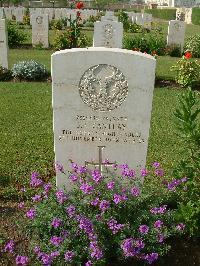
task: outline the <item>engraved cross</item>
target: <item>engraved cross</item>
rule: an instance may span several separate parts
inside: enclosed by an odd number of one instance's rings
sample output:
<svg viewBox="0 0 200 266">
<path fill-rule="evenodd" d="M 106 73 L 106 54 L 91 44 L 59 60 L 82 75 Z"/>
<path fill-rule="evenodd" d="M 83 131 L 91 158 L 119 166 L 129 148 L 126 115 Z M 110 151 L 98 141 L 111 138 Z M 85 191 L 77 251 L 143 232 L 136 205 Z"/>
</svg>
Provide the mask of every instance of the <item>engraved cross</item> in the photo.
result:
<svg viewBox="0 0 200 266">
<path fill-rule="evenodd" d="M 97 166 L 99 167 L 99 171 L 102 175 L 103 167 L 106 166 L 114 166 L 115 164 L 116 163 L 103 162 L 103 149 L 107 146 L 98 146 L 99 150 L 99 159 L 98 163 L 96 162 L 89 162 L 85 161 L 85 166 L 91 165 L 93 166 Z"/>
</svg>

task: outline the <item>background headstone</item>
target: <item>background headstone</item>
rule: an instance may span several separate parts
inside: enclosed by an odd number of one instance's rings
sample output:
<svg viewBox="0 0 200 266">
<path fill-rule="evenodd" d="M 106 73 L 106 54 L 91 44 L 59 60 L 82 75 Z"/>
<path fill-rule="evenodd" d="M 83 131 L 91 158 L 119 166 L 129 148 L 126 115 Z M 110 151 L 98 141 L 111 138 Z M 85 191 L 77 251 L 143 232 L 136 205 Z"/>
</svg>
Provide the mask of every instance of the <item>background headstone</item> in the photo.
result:
<svg viewBox="0 0 200 266">
<path fill-rule="evenodd" d="M 169 20 L 168 32 L 167 41 L 167 45 L 170 46 L 179 46 L 181 49 L 181 53 L 183 50 L 185 34 L 185 22 L 183 21 L 175 20 L 171 20 L 170 22 Z"/>
<path fill-rule="evenodd" d="M 81 165 L 85 162 L 98 161 L 98 146 L 105 146 L 103 159 L 108 158 L 111 162 L 126 163 L 137 170 L 138 168 L 145 167 L 148 143 L 155 75 L 156 60 L 149 55 L 123 49 L 97 48 L 72 49 L 57 52 L 52 55 L 53 108 L 53 119 L 54 141 L 55 160 L 65 166 L 65 170 L 69 171 L 69 159 Z M 57 186 L 61 188 L 64 184 L 70 191 L 70 184 L 67 177 L 61 173 L 57 173 Z"/>
<path fill-rule="evenodd" d="M 42 44 L 44 48 L 48 48 L 49 46 L 49 24 L 48 15 L 40 15 L 34 14 L 36 15 L 32 15 L 32 44 L 33 46 L 37 45 Z"/>
<path fill-rule="evenodd" d="M 4 19 L 0 19 L 0 66 L 7 68 L 8 68 L 8 44 L 7 33 L 6 20 Z"/>
</svg>

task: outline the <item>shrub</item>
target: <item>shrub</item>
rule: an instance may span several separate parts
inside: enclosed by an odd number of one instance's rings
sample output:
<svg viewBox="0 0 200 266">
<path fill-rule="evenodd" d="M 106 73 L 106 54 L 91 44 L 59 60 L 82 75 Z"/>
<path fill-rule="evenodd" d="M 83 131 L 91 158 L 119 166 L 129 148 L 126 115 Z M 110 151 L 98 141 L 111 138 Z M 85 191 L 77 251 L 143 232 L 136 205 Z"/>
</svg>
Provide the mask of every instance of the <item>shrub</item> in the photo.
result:
<svg viewBox="0 0 200 266">
<path fill-rule="evenodd" d="M 44 80 L 47 78 L 49 74 L 45 66 L 39 63 L 34 61 L 35 60 L 32 60 L 28 61 L 23 61 L 19 62 L 13 66 L 12 70 L 12 74 L 14 78 L 14 79 L 18 80 L 35 81 L 39 81 Z"/>
<path fill-rule="evenodd" d="M 193 57 L 200 58 L 200 34 L 195 34 L 197 35 L 194 35 L 188 38 L 186 41 L 184 49 L 186 51 L 188 51 L 192 53 Z"/>
<path fill-rule="evenodd" d="M 11 79 L 12 77 L 12 72 L 9 70 L 1 66 L 0 67 L 0 81 L 7 81 Z"/>
<path fill-rule="evenodd" d="M 123 23 L 123 27 L 126 32 L 129 28 L 130 20 L 129 22 L 129 17 L 127 13 L 121 10 L 120 12 L 119 10 L 118 17 L 119 22 Z"/>
<path fill-rule="evenodd" d="M 8 23 L 8 44 L 10 48 L 16 47 L 22 44 L 27 38 L 27 34 L 25 32 L 21 31 L 19 31 L 16 24 L 14 24 Z"/>
<path fill-rule="evenodd" d="M 135 23 L 129 23 L 129 27 L 127 31 L 127 32 L 132 33 L 136 33 L 143 32 L 143 30 L 142 26 Z"/>
<path fill-rule="evenodd" d="M 192 58 L 191 60 L 192 54 L 188 52 L 186 52 L 184 56 L 175 64 L 177 65 L 172 66 L 171 71 L 175 71 L 176 73 L 175 79 L 177 83 L 181 85 L 183 87 L 188 87 L 193 88 L 200 80 L 200 64 L 196 61 L 198 60 L 193 61 Z"/>
<path fill-rule="evenodd" d="M 166 44 L 166 42 L 163 37 L 163 36 L 164 35 L 157 31 L 153 31 L 150 33 L 142 34 L 138 34 L 133 37 L 129 37 L 127 36 L 124 38 L 123 45 L 125 49 L 141 51 L 141 52 L 145 52 L 149 54 L 152 54 L 163 55 L 165 50 Z"/>
<path fill-rule="evenodd" d="M 59 20 L 52 20 L 50 23 L 50 27 L 51 29 L 62 30 L 64 27 L 63 22 L 60 18 Z"/>
<path fill-rule="evenodd" d="M 84 25 L 86 27 L 94 27 L 94 22 L 88 21 L 86 21 Z"/>
<path fill-rule="evenodd" d="M 115 165 L 112 172 L 108 168 L 104 176 L 96 169 L 92 170 L 72 163 L 72 170 L 69 177 L 73 184 L 74 188 L 69 194 L 62 190 L 53 189 L 50 183 L 46 184 L 41 180 L 38 173 L 32 173 L 30 186 L 34 188 L 36 195 L 32 197 L 33 203 L 25 210 L 25 214 L 29 221 L 25 228 L 25 232 L 29 235 L 31 243 L 34 248 L 34 252 L 33 259 L 37 259 L 44 264 L 44 261 L 58 265 L 63 265 L 68 262 L 72 265 L 110 265 L 111 262 L 124 261 L 128 259 L 132 259 L 139 260 L 151 263 L 158 259 L 159 255 L 165 254 L 170 248 L 166 241 L 169 236 L 180 234 L 184 228 L 184 224 L 178 223 L 174 218 L 175 210 L 171 210 L 168 206 L 162 204 L 162 199 L 156 192 L 154 196 L 141 191 L 139 179 L 134 177 L 135 172 L 126 165 Z M 153 166 L 152 172 L 156 175 L 162 176 L 163 171 L 157 162 Z M 180 180 L 180 184 L 176 186 L 177 190 L 183 186 L 185 181 Z M 64 172 L 63 166 L 57 164 L 57 170 Z M 143 169 L 140 175 L 147 176 L 147 170 Z"/>
<path fill-rule="evenodd" d="M 148 13 L 152 14 L 153 16 L 154 17 L 166 20 L 175 20 L 176 18 L 176 9 L 145 9 L 145 12 Z"/>
<path fill-rule="evenodd" d="M 200 25 L 200 8 L 196 7 L 192 9 L 192 23 L 196 25 Z"/>
<path fill-rule="evenodd" d="M 171 46 L 167 46 L 165 52 L 165 54 L 170 55 L 172 57 L 180 57 L 182 55 L 181 51 L 181 47 L 178 45 L 169 45 Z"/>
</svg>

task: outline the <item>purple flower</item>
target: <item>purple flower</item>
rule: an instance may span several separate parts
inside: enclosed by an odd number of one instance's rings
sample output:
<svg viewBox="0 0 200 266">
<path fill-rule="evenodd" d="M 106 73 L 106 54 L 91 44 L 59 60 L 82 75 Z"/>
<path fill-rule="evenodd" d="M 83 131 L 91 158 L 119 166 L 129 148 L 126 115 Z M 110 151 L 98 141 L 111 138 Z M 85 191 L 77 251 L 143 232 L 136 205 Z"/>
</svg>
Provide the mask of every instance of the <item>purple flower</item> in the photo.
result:
<svg viewBox="0 0 200 266">
<path fill-rule="evenodd" d="M 158 168 L 160 167 L 160 163 L 158 162 L 154 162 L 152 165 L 153 167 L 157 169 Z"/>
<path fill-rule="evenodd" d="M 100 201 L 98 196 L 97 198 L 96 198 L 89 203 L 93 206 L 97 206 L 99 203 Z"/>
<path fill-rule="evenodd" d="M 84 166 L 80 166 L 80 169 L 79 167 L 78 171 L 80 174 L 85 174 L 87 172 L 87 168 Z"/>
<path fill-rule="evenodd" d="M 110 181 L 112 182 L 107 183 L 107 188 L 110 190 L 112 190 L 114 187 L 115 186 L 115 182 L 114 181 Z"/>
<path fill-rule="evenodd" d="M 122 242 L 121 247 L 123 251 L 125 257 L 131 257 L 136 256 L 140 253 L 141 249 L 143 249 L 145 245 L 143 241 L 141 239 L 137 239 L 129 238 L 127 239 L 126 239 Z"/>
<path fill-rule="evenodd" d="M 163 225 L 163 222 L 161 220 L 157 220 L 154 224 L 154 228 L 160 229 Z"/>
<path fill-rule="evenodd" d="M 91 260 L 90 260 L 86 262 L 85 265 L 86 266 L 92 266 L 92 264 Z"/>
<path fill-rule="evenodd" d="M 77 172 L 78 170 L 78 165 L 76 163 L 72 163 L 71 166 L 73 171 Z"/>
<path fill-rule="evenodd" d="M 84 194 L 91 194 L 94 189 L 95 188 L 87 183 L 83 183 L 80 188 Z"/>
<path fill-rule="evenodd" d="M 154 214 L 164 214 L 167 210 L 167 205 L 162 205 L 164 206 L 157 207 L 159 208 L 155 207 L 151 209 L 150 210 L 151 213 Z"/>
<path fill-rule="evenodd" d="M 145 259 L 149 262 L 147 263 L 151 264 L 158 259 L 158 253 L 150 253 L 152 254 L 147 254 L 145 257 Z"/>
<path fill-rule="evenodd" d="M 60 173 L 58 172 L 63 173 L 64 173 L 64 168 L 62 164 L 58 162 L 55 163 L 55 168 L 56 172 Z"/>
<path fill-rule="evenodd" d="M 6 252 L 13 253 L 15 244 L 13 240 L 9 240 L 6 244 L 4 248 L 5 253 Z"/>
<path fill-rule="evenodd" d="M 180 222 L 177 226 L 176 224 L 176 229 L 179 231 L 183 231 L 185 227 L 185 224 L 181 223 Z"/>
<path fill-rule="evenodd" d="M 164 235 L 162 234 L 158 234 L 157 237 L 157 239 L 159 243 L 163 243 L 164 239 Z"/>
<path fill-rule="evenodd" d="M 92 231 L 94 231 L 92 222 L 87 218 L 86 217 L 82 217 L 80 218 L 79 219 L 79 228 L 85 232 L 85 233 L 89 235 L 90 234 L 94 232 Z"/>
<path fill-rule="evenodd" d="M 34 172 L 31 174 L 31 179 L 30 183 L 31 187 L 37 188 L 38 187 L 39 187 L 43 185 L 43 181 L 42 180 L 38 178 L 39 174 L 40 173 Z"/>
<path fill-rule="evenodd" d="M 149 227 L 146 225 L 143 225 L 139 226 L 139 232 L 142 234 L 147 234 L 149 230 Z"/>
<path fill-rule="evenodd" d="M 52 184 L 50 183 L 46 183 L 48 184 L 44 184 L 43 188 L 44 188 L 45 193 L 49 193 L 49 192 L 52 188 Z"/>
<path fill-rule="evenodd" d="M 105 211 L 110 207 L 110 202 L 106 200 L 102 200 L 99 205 L 100 210 L 104 212 Z"/>
<path fill-rule="evenodd" d="M 78 179 L 77 175 L 73 174 L 72 173 L 69 177 L 72 182 L 76 182 Z"/>
<path fill-rule="evenodd" d="M 41 201 L 42 198 L 41 195 L 36 195 L 32 197 L 32 200 L 33 202 L 37 202 Z"/>
<path fill-rule="evenodd" d="M 62 242 L 63 241 L 62 237 L 52 236 L 50 239 L 50 243 L 53 245 L 58 247 Z"/>
<path fill-rule="evenodd" d="M 121 195 L 115 194 L 114 193 L 113 200 L 115 203 L 115 204 L 119 204 L 122 200 L 122 199 Z"/>
<path fill-rule="evenodd" d="M 90 242 L 91 256 L 91 257 L 96 259 L 97 260 L 101 259 L 103 257 L 103 253 L 101 249 L 99 247 L 96 241 L 92 241 L 94 242 Z"/>
<path fill-rule="evenodd" d="M 108 221 L 107 224 L 110 230 L 112 230 L 112 233 L 115 234 L 119 232 L 122 228 L 124 228 L 125 225 L 123 224 L 118 224 L 118 222 L 114 219 L 112 219 Z"/>
<path fill-rule="evenodd" d="M 140 175 L 143 177 L 147 176 L 148 174 L 148 170 L 144 168 L 143 167 L 140 171 Z"/>
<path fill-rule="evenodd" d="M 52 227 L 57 228 L 61 226 L 62 222 L 63 221 L 59 218 L 53 218 L 52 223 L 51 222 Z"/>
<path fill-rule="evenodd" d="M 156 173 L 154 174 L 161 177 L 165 174 L 164 173 L 163 169 L 156 169 L 154 173 Z"/>
<path fill-rule="evenodd" d="M 18 205 L 18 206 L 20 209 L 24 208 L 25 204 L 24 202 L 20 202 Z"/>
<path fill-rule="evenodd" d="M 21 256 L 17 255 L 16 258 L 15 262 L 16 260 L 16 265 L 20 265 L 24 266 L 28 265 L 29 261 L 29 258 L 25 256 Z"/>
<path fill-rule="evenodd" d="M 32 220 L 33 219 L 35 218 L 36 214 L 36 210 L 32 208 L 33 209 L 28 210 L 26 213 L 26 217 Z"/>
<path fill-rule="evenodd" d="M 135 186 L 136 187 L 131 188 L 131 193 L 134 197 L 138 197 L 140 194 L 140 189 L 139 188 Z"/>
<path fill-rule="evenodd" d="M 39 246 L 35 246 L 33 250 L 35 254 L 36 253 L 37 254 L 41 252 L 40 247 Z"/>
<path fill-rule="evenodd" d="M 76 209 L 74 205 L 71 205 L 67 207 L 66 210 L 67 213 L 70 218 L 72 218 L 75 214 Z"/>
<path fill-rule="evenodd" d="M 68 196 L 63 192 L 65 191 L 59 190 L 55 193 L 58 203 L 61 204 L 63 204 L 68 198 Z"/>
<path fill-rule="evenodd" d="M 103 178 L 100 172 L 98 171 L 100 170 L 93 170 L 92 173 L 92 178 L 95 183 L 97 183 L 101 182 L 101 181 Z"/>
<path fill-rule="evenodd" d="M 72 262 L 73 258 L 75 255 L 76 254 L 72 251 L 66 251 L 64 257 L 66 262 Z"/>
<path fill-rule="evenodd" d="M 43 265 L 46 266 L 50 266 L 52 262 L 52 258 L 51 255 L 50 255 L 43 253 L 42 253 L 40 257 L 40 259 Z"/>
</svg>

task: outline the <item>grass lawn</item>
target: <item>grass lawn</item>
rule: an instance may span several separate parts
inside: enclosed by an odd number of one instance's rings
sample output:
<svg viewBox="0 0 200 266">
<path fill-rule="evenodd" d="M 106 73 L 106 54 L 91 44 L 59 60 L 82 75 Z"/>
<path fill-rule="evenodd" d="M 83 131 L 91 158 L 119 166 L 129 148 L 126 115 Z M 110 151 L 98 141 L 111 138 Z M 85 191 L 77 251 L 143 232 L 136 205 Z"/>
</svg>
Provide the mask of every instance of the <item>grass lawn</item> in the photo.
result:
<svg viewBox="0 0 200 266">
<path fill-rule="evenodd" d="M 9 185 L 9 180 L 14 180 L 18 182 L 30 175 L 31 171 L 40 171 L 45 174 L 51 171 L 52 164 L 54 159 L 53 148 L 52 114 L 51 103 L 51 84 L 45 83 L 8 83 L 0 82 L 0 117 L 1 125 L 0 132 L 1 136 L 0 143 L 1 148 L 0 153 L 0 182 L 1 186 Z M 154 94 L 153 107 L 148 154 L 148 164 L 155 160 L 161 161 L 166 168 L 170 169 L 175 161 L 181 158 L 183 149 L 180 138 L 176 134 L 173 113 L 177 105 L 178 96 L 183 92 L 181 90 L 156 88 Z M 171 153 L 173 149 L 173 157 Z"/>
</svg>

